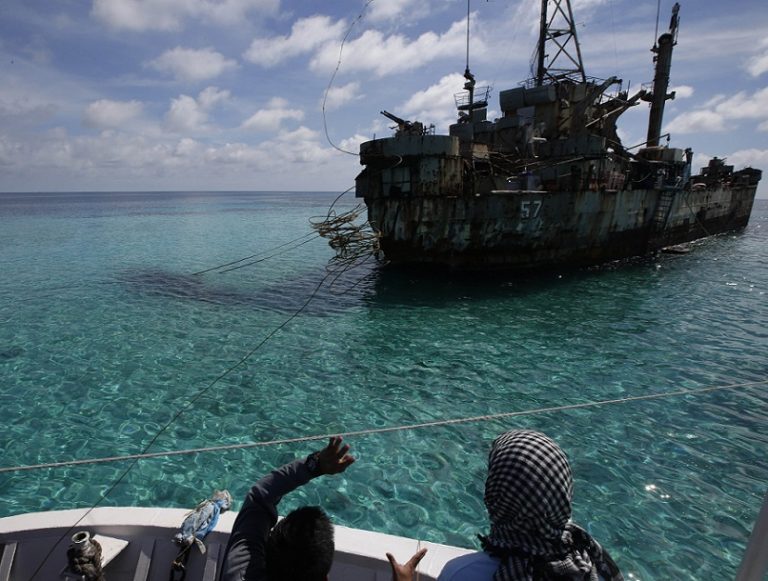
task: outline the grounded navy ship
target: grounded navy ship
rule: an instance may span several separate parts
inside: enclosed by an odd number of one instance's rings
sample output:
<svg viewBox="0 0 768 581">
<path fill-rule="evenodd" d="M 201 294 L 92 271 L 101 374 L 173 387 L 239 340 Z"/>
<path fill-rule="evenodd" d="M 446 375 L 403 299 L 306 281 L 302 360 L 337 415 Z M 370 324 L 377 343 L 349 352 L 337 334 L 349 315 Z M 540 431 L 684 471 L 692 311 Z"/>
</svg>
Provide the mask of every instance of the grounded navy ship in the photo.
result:
<svg viewBox="0 0 768 581">
<path fill-rule="evenodd" d="M 653 86 L 629 96 L 616 77 L 600 80 L 585 76 L 569 0 L 542 0 L 540 33 L 533 79 L 499 94 L 502 117 L 493 121 L 487 119 L 489 89 L 476 88 L 467 57 L 464 92 L 456 96 L 458 119 L 447 135 L 436 135 L 421 122 L 405 120 L 385 111 L 381 113 L 397 123 L 395 136 L 361 143 L 360 161 L 365 167 L 356 179 L 356 195 L 363 198 L 386 260 L 393 264 L 431 265 L 459 269 L 532 269 L 564 265 L 583 266 L 640 255 L 710 235 L 746 227 L 762 171 L 750 168 L 737 171 L 716 157 L 697 175 L 691 175 L 692 151 L 660 145 L 664 103 L 675 96 L 668 92 L 672 51 L 677 41 L 679 4 L 674 5 L 669 30 L 661 35 L 654 47 L 655 75 Z M 617 134 L 616 121 L 623 112 L 642 101 L 650 102 L 647 141 L 638 148 L 624 148 Z"/>
</svg>

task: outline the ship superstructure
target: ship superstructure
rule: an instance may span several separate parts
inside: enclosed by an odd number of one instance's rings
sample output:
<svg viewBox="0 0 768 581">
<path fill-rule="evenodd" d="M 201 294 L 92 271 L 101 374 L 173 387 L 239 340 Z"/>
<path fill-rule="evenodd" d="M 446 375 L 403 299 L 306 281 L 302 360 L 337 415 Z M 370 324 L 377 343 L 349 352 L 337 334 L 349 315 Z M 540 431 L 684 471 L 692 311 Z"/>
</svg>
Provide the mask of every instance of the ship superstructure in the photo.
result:
<svg viewBox="0 0 768 581">
<path fill-rule="evenodd" d="M 533 76 L 520 86 L 499 92 L 500 119 L 488 120 L 488 88 L 478 87 L 467 63 L 464 91 L 456 97 L 458 119 L 446 135 L 436 135 L 432 128 L 382 112 L 397 124 L 394 136 L 361 143 L 360 161 L 365 167 L 356 180 L 357 196 L 365 199 L 370 224 L 378 231 L 385 258 L 393 264 L 429 264 L 464 269 L 510 269 L 591 264 L 643 254 L 668 246 L 747 226 L 761 171 L 749 168 L 737 171 L 716 157 L 698 176 L 691 176 L 692 151 L 660 145 L 664 104 L 675 95 L 668 92 L 673 47 L 677 44 L 679 4 L 675 4 L 669 26 L 653 47 L 655 70 L 653 86 L 629 95 L 618 78 L 594 79 L 585 74 L 569 0 L 542 0 L 540 34 Z M 642 102 L 650 103 L 647 141 L 638 148 L 625 148 L 618 135 L 616 121 L 624 111 Z"/>
</svg>

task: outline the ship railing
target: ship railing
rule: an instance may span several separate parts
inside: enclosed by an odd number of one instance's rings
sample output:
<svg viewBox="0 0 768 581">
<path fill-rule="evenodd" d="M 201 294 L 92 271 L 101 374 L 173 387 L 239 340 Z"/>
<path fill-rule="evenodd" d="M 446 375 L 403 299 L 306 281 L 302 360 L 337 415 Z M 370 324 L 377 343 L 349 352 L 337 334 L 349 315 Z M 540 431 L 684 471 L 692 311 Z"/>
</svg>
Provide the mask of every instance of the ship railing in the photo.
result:
<svg viewBox="0 0 768 581">
<path fill-rule="evenodd" d="M 544 84 L 559 84 L 565 82 L 576 84 L 582 83 L 583 81 L 580 75 L 571 75 L 564 74 L 560 75 L 553 75 L 547 78 L 549 82 Z M 529 89 L 535 88 L 537 86 L 537 80 L 534 76 L 519 83 L 519 86 Z M 607 79 L 597 77 L 587 76 L 585 79 L 587 83 L 596 85 L 604 83 Z"/>
<path fill-rule="evenodd" d="M 454 98 L 457 110 L 465 110 L 486 107 L 489 101 L 491 88 L 490 86 L 485 86 L 483 87 L 476 87 L 473 92 L 468 91 L 464 91 L 454 94 Z"/>
</svg>

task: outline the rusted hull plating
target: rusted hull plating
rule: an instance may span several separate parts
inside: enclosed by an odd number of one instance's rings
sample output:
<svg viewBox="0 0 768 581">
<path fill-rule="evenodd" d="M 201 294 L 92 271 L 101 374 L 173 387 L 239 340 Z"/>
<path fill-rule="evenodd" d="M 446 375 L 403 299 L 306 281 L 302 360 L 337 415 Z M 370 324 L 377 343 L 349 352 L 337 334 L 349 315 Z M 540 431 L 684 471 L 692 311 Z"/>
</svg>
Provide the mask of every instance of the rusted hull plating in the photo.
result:
<svg viewBox="0 0 768 581">
<path fill-rule="evenodd" d="M 466 270 L 538 269 L 562 265 L 581 266 L 648 254 L 663 247 L 682 243 L 719 233 L 741 229 L 747 226 L 757 186 L 745 186 L 670 192 L 646 189 L 612 192 L 594 192 L 499 191 L 473 196 L 403 196 L 367 199 L 369 221 L 381 234 L 382 249 L 389 263 L 430 265 Z"/>
</svg>

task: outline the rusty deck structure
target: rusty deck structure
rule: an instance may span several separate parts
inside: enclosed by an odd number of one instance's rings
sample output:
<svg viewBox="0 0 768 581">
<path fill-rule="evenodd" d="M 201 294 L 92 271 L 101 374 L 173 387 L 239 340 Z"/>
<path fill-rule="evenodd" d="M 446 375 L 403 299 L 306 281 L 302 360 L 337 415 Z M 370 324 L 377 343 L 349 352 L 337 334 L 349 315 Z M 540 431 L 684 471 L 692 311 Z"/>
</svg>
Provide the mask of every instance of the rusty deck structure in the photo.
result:
<svg viewBox="0 0 768 581">
<path fill-rule="evenodd" d="M 459 117 L 447 135 L 435 135 L 433 128 L 381 111 L 398 125 L 394 136 L 360 144 L 360 161 L 364 168 L 356 179 L 356 195 L 365 199 L 370 224 L 378 232 L 382 251 L 389 263 L 430 265 L 461 269 L 537 269 L 563 265 L 582 266 L 646 254 L 662 248 L 747 226 L 762 171 L 750 168 L 737 171 L 716 157 L 697 175 L 691 175 L 692 151 L 660 146 L 664 103 L 675 96 L 668 89 L 672 50 L 677 41 L 679 5 L 675 5 L 668 31 L 662 34 L 653 48 L 656 67 L 653 86 L 629 96 L 616 77 L 602 80 L 585 76 L 568 0 L 542 0 L 542 20 L 536 77 L 498 94 L 503 117 L 490 122 L 487 118 L 489 88 L 477 88 L 467 62 L 464 91 L 456 96 Z M 635 152 L 624 148 L 617 134 L 616 121 L 623 112 L 642 101 L 650 103 L 647 141 Z"/>
</svg>

